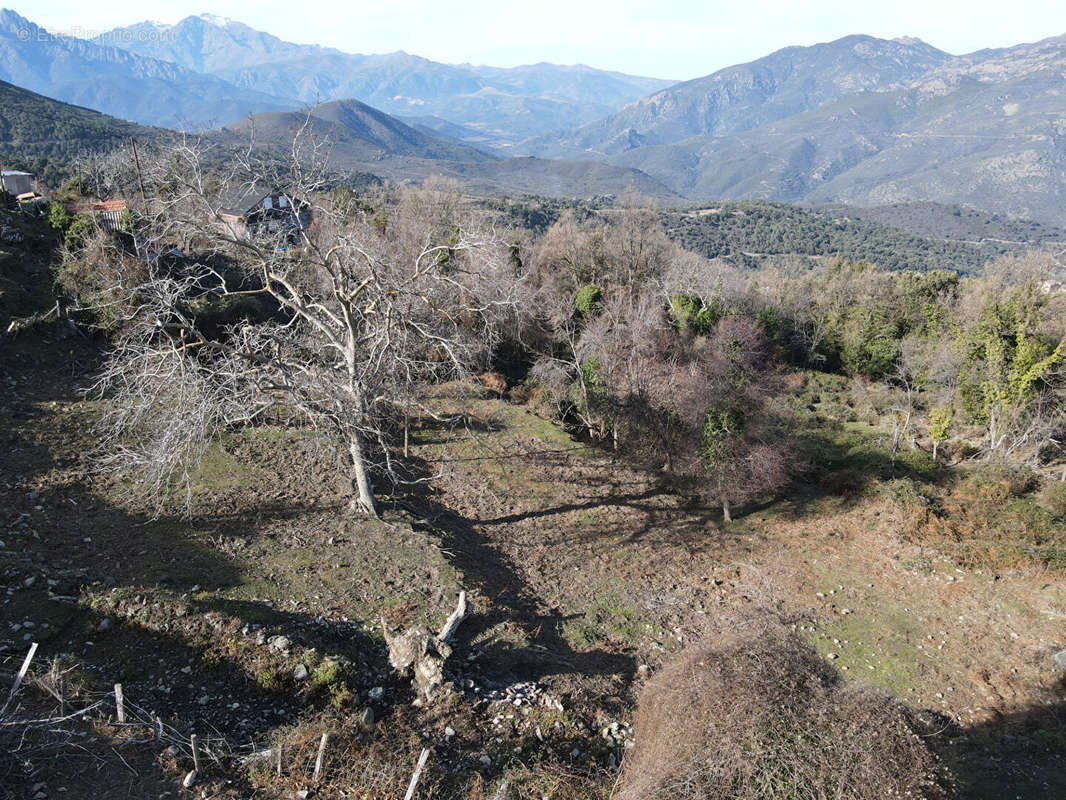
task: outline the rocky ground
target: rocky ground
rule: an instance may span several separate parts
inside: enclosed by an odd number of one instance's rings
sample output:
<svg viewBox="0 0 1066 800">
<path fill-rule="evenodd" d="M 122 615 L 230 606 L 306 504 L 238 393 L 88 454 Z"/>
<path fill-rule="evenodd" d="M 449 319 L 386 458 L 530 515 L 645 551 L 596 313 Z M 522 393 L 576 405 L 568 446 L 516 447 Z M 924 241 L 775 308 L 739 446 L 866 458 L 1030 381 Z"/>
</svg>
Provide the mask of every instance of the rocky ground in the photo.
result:
<svg viewBox="0 0 1066 800">
<path fill-rule="evenodd" d="M 1066 645 L 1066 588 L 1060 572 L 1027 567 L 1000 570 L 965 568 L 945 553 L 905 538 L 908 510 L 886 484 L 807 487 L 743 512 L 738 522 L 724 527 L 716 510 L 685 501 L 649 477 L 581 444 L 528 408 L 460 388 L 436 399 L 452 424 L 424 423 L 413 432 L 412 462 L 429 488 L 389 498 L 381 522 L 354 518 L 345 511 L 345 485 L 331 449 L 309 431 L 262 426 L 220 441 L 194 483 L 190 517 L 180 503 L 159 518 L 130 498 L 129 486 L 95 469 L 91 457 L 101 401 L 82 396 L 99 356 L 97 344 L 56 328 L 0 342 L 0 659 L 5 687 L 32 642 L 39 642 L 33 678 L 19 696 L 15 717 L 22 720 L 92 708 L 84 717 L 8 742 L 13 753 L 0 761 L 0 797 L 400 797 L 422 748 L 433 748 L 417 797 L 491 797 L 505 780 L 516 797 L 605 797 L 632 736 L 627 723 L 642 682 L 685 644 L 759 612 L 780 615 L 809 637 L 848 679 L 875 684 L 943 721 L 933 744 L 957 773 L 963 797 L 1066 797 L 1065 671 L 1052 660 Z M 459 589 L 469 592 L 471 612 L 460 626 L 442 697 L 417 707 L 410 683 L 389 670 L 379 617 L 437 628 L 454 608 Z M 190 788 L 181 785 L 193 766 L 188 736 L 201 742 L 201 768 Z M 128 723 L 118 725 L 113 691 L 122 683 Z M 315 757 L 324 732 L 330 733 L 318 782 L 313 780 Z"/>
</svg>

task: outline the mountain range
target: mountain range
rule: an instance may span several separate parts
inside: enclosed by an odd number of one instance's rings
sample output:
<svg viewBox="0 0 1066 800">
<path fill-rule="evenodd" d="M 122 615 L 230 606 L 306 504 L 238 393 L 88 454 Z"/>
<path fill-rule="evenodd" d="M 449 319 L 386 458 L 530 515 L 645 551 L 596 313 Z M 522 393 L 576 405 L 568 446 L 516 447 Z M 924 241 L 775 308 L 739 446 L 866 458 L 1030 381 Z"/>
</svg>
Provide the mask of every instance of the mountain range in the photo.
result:
<svg viewBox="0 0 1066 800">
<path fill-rule="evenodd" d="M 1000 213 L 1066 222 L 1066 37 L 955 57 L 914 39 L 882 40 L 864 36 L 853 36 L 807 48 L 786 48 L 765 58 L 664 89 L 604 119 L 562 135 L 532 139 L 522 146 L 541 156 L 597 159 L 644 170 L 678 193 L 697 200 L 732 198 L 878 205 L 926 200 L 965 204 Z"/>
<path fill-rule="evenodd" d="M 565 66 L 543 63 L 507 69 L 467 65 L 442 64 L 402 52 L 378 55 L 351 54 L 320 46 L 290 43 L 237 22 L 208 15 L 190 16 L 173 25 L 144 22 L 103 33 L 93 41 L 121 47 L 139 56 L 175 63 L 191 70 L 216 77 L 245 90 L 290 99 L 303 106 L 333 100 L 356 99 L 391 114 L 440 118 L 468 129 L 470 139 L 475 143 L 502 146 L 551 130 L 574 127 L 594 120 L 673 82 L 594 69 L 584 66 Z"/>
<path fill-rule="evenodd" d="M 632 187 L 671 202 L 741 199 L 881 206 L 929 201 L 975 207 L 1001 214 L 1066 225 L 1066 37 L 963 55 L 952 55 L 914 38 L 884 39 L 858 35 L 807 47 L 789 47 L 752 62 L 679 83 L 575 66 L 537 64 L 509 69 L 437 63 L 409 54 L 358 55 L 316 45 L 294 44 L 237 22 L 200 14 L 170 26 L 147 22 L 113 30 L 90 41 L 52 35 L 10 10 L 0 13 L 0 79 L 49 97 L 141 123 L 186 129 L 221 124 L 225 135 L 249 134 L 281 141 L 311 115 L 316 133 L 330 136 L 335 164 L 400 180 L 441 172 L 462 178 L 476 191 L 564 195 L 611 194 Z"/>
<path fill-rule="evenodd" d="M 199 128 L 233 120 L 249 113 L 292 108 L 294 103 L 259 92 L 242 89 L 216 77 L 196 72 L 171 62 L 138 56 L 127 50 L 51 33 L 12 11 L 0 9 L 0 79 L 49 97 L 142 124 L 172 127 Z"/>
</svg>

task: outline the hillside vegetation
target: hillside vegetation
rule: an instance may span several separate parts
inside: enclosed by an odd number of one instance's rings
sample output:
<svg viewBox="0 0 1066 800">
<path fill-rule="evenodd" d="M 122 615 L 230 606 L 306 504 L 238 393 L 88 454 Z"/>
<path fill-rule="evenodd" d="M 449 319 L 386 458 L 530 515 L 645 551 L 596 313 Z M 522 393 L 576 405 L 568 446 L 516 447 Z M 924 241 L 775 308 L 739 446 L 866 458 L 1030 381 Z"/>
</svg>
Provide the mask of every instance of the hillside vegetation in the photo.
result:
<svg viewBox="0 0 1066 800">
<path fill-rule="evenodd" d="M 898 228 L 852 215 L 849 208 L 835 209 L 833 213 L 768 202 L 749 201 L 720 204 L 664 215 L 664 223 L 670 236 L 686 248 L 709 258 L 729 257 L 739 265 L 758 266 L 761 257 L 790 254 L 817 256 L 838 255 L 875 264 L 884 269 L 905 270 L 949 269 L 964 273 L 978 272 L 999 248 L 987 248 L 980 245 L 915 235 Z"/>
<path fill-rule="evenodd" d="M 110 117 L 92 110 L 58 102 L 51 99 L 0 81 L 0 156 L 6 169 L 22 169 L 32 173 L 47 184 L 58 186 L 68 174 L 67 166 L 77 158 L 95 153 L 103 154 L 125 145 L 131 137 L 146 140 L 154 139 L 165 132 Z"/>
<path fill-rule="evenodd" d="M 47 791 L 78 800 L 114 795 L 289 799 L 402 796 L 421 758 L 417 795 L 445 800 L 624 800 L 629 797 L 876 798 L 884 788 L 926 800 L 1062 795 L 1063 617 L 1066 612 L 1066 301 L 1046 254 L 1009 255 L 972 276 L 945 269 L 885 269 L 837 254 L 812 264 L 744 267 L 688 250 L 669 235 L 660 210 L 633 197 L 612 205 L 543 200 L 537 207 L 469 197 L 454 180 L 351 190 L 326 167 L 199 143 L 142 150 L 143 203 L 130 159 L 119 153 L 65 191 L 134 197 L 118 231 L 60 211 L 4 217 L 24 235 L 4 244 L 3 274 L 35 286 L 3 309 L 17 319 L 0 348 L 0 424 L 7 447 L 0 470 L 0 667 L 9 686 L 33 641 L 37 659 L 0 719 L 0 787 L 15 798 Z M 234 225 L 216 214 L 233 189 L 287 186 L 285 200 Z M 751 205 L 768 219 L 825 221 L 818 213 Z"/>
</svg>

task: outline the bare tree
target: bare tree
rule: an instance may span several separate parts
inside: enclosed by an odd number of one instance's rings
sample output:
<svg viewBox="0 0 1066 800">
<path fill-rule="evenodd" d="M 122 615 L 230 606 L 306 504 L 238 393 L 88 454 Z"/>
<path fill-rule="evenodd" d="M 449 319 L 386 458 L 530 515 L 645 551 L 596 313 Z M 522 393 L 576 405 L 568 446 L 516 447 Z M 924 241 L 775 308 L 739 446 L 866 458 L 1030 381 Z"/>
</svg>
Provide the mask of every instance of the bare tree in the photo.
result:
<svg viewBox="0 0 1066 800">
<path fill-rule="evenodd" d="M 254 150 L 225 154 L 188 141 L 143 159 L 149 198 L 138 226 L 138 250 L 145 257 L 150 277 L 131 292 L 128 313 L 99 387 L 115 396 L 103 425 L 110 465 L 139 473 L 143 487 L 157 500 L 188 478 L 200 456 L 224 427 L 252 422 L 271 406 L 284 405 L 328 433 L 347 452 L 352 486 L 351 508 L 377 515 L 372 476 L 376 472 L 398 477 L 390 435 L 397 408 L 415 401 L 422 382 L 456 378 L 479 366 L 492 351 L 500 321 L 514 312 L 514 275 L 505 245 L 450 206 L 449 234 L 442 239 L 440 219 L 419 228 L 419 214 L 439 197 L 408 196 L 384 226 L 363 212 L 333 208 L 328 199 L 324 152 L 305 130 L 299 133 L 284 165 L 258 157 Z M 220 324 L 208 324 L 208 309 L 230 309 Z M 255 313 L 242 312 L 242 303 L 266 300 Z"/>
</svg>

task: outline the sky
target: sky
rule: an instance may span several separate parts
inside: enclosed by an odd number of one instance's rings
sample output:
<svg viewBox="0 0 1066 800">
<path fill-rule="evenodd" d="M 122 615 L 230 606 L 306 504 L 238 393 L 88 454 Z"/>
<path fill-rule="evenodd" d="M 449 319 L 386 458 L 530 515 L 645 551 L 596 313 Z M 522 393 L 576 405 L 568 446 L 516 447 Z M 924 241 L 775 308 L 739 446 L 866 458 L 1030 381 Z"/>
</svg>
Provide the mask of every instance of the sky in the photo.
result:
<svg viewBox="0 0 1066 800">
<path fill-rule="evenodd" d="M 792 0 L 783 3 L 764 0 L 616 0 L 601 3 L 584 0 L 372 0 L 319 0 L 312 4 L 258 0 L 223 0 L 209 5 L 205 0 L 142 0 L 136 4 L 87 3 L 82 0 L 35 0 L 12 4 L 12 9 L 53 32 L 87 36 L 148 19 L 171 24 L 189 15 L 207 12 L 236 20 L 293 42 L 322 44 L 348 52 L 379 53 L 401 50 L 445 63 L 475 63 L 506 67 L 543 61 L 566 64 L 582 63 L 599 68 L 677 80 L 702 76 L 725 66 L 752 60 L 788 45 L 808 45 L 859 32 L 885 38 L 914 36 L 955 55 L 1066 34 L 1065 0 L 1025 0 L 979 5 L 972 0 Z"/>
</svg>

